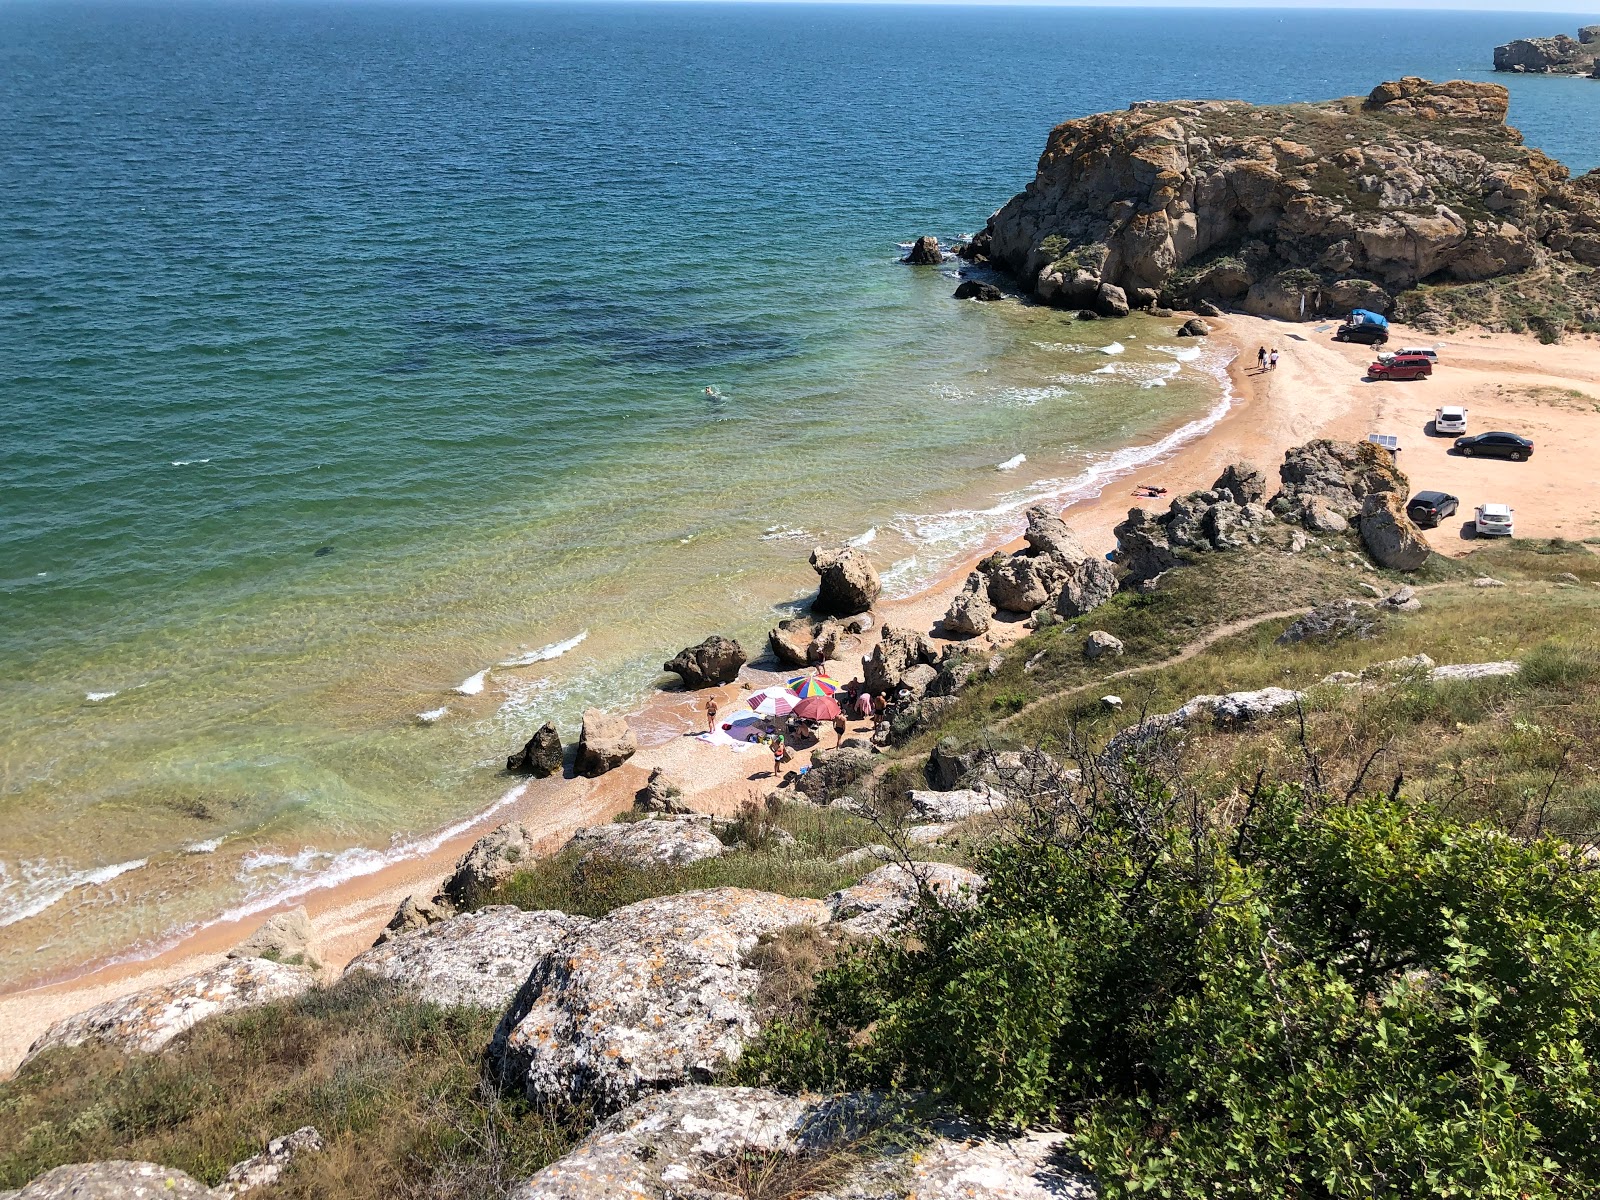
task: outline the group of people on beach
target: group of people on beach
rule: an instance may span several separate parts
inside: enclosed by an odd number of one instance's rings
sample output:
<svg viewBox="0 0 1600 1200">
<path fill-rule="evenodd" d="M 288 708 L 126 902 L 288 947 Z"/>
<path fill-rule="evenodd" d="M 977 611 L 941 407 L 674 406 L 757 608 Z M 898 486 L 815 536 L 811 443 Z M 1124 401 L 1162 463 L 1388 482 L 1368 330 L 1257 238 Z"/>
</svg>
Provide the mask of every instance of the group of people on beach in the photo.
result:
<svg viewBox="0 0 1600 1200">
<path fill-rule="evenodd" d="M 831 720 L 836 749 L 840 747 L 849 727 L 846 712 L 853 712 L 871 728 L 887 718 L 891 705 L 886 693 L 869 691 L 860 679 L 849 681 L 840 696 L 841 712 Z M 805 736 L 813 748 L 816 744 L 822 723 L 789 716 L 770 718 L 762 724 L 759 737 L 750 738 L 766 745 L 772 753 L 774 761 L 773 774 L 777 775 L 792 755 L 789 745 L 789 738 Z M 715 697 L 708 697 L 705 708 L 706 730 L 710 733 L 716 731 L 719 706 Z"/>
<path fill-rule="evenodd" d="M 1258 371 L 1263 372 L 1276 369 L 1279 359 L 1279 351 L 1276 347 L 1269 349 L 1263 346 L 1258 349 Z"/>
</svg>

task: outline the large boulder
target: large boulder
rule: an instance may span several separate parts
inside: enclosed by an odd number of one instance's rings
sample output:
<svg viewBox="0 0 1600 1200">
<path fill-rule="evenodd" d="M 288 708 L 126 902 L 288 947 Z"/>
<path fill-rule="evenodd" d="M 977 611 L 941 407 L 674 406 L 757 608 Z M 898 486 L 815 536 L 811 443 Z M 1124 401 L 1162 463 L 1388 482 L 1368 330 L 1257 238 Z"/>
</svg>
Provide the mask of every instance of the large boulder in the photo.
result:
<svg viewBox="0 0 1600 1200">
<path fill-rule="evenodd" d="M 297 997 L 315 986 L 316 976 L 309 968 L 278 963 L 262 958 L 228 959 L 208 969 L 104 1003 L 52 1024 L 31 1046 L 25 1061 L 53 1047 L 96 1043 L 120 1050 L 155 1052 L 205 1018 Z"/>
<path fill-rule="evenodd" d="M 818 595 L 812 606 L 816 613 L 841 617 L 848 617 L 870 610 L 881 594 L 882 586 L 877 572 L 864 552 L 854 547 L 825 548 L 818 546 L 810 554 L 810 563 L 820 578 Z"/>
<path fill-rule="evenodd" d="M 534 857 L 535 839 L 526 827 L 516 822 L 506 822 L 477 840 L 458 861 L 453 872 L 442 885 L 436 898 L 457 909 L 472 907 L 502 882 L 530 865 Z"/>
<path fill-rule="evenodd" d="M 964 907 L 973 904 L 985 883 L 984 877 L 973 871 L 943 863 L 913 862 L 907 864 L 887 863 L 871 872 L 854 885 L 830 894 L 827 900 L 831 918 L 847 931 L 858 936 L 883 937 L 894 933 L 916 909 L 923 895 L 943 905 Z"/>
<path fill-rule="evenodd" d="M 289 965 L 298 965 L 320 970 L 323 965 L 323 956 L 304 905 L 273 915 L 251 935 L 228 952 L 228 958 L 262 958 Z"/>
<path fill-rule="evenodd" d="M 376 938 L 374 945 L 383 945 L 397 937 L 421 930 L 457 915 L 454 906 L 443 895 L 429 896 L 423 891 L 406 897 L 400 904 L 383 931 Z"/>
<path fill-rule="evenodd" d="M 1167 531 L 1161 514 L 1139 507 L 1129 508 L 1127 519 L 1116 526 L 1113 531 L 1117 541 L 1113 560 L 1124 569 L 1126 581 L 1131 585 L 1151 580 L 1183 562 L 1167 539 Z"/>
<path fill-rule="evenodd" d="M 1391 570 L 1412 571 L 1422 568 L 1432 552 L 1421 531 L 1407 515 L 1403 497 L 1393 492 L 1370 494 L 1363 503 L 1358 522 L 1359 535 L 1368 552 L 1379 565 Z"/>
<path fill-rule="evenodd" d="M 1183 338 L 1207 337 L 1211 331 L 1206 322 L 1197 317 L 1186 320 L 1177 332 L 1176 336 Z"/>
<path fill-rule="evenodd" d="M 899 690 L 906 672 L 918 664 L 937 664 L 938 653 L 929 639 L 918 631 L 884 625 L 879 642 L 863 661 L 863 676 L 866 688 L 873 693 L 882 692 L 892 695 Z"/>
<path fill-rule="evenodd" d="M 490 1049 L 490 1062 L 503 1082 L 541 1103 L 587 1103 L 602 1111 L 614 1110 L 649 1092 L 708 1080 L 737 1056 L 758 1029 L 751 998 L 760 977 L 745 960 L 762 936 L 791 926 L 821 925 L 829 918 L 826 904 L 745 889 L 722 888 L 660 897 L 621 908 L 574 934 L 535 968 L 500 1023 Z"/>
<path fill-rule="evenodd" d="M 507 771 L 544 778 L 561 772 L 563 765 L 563 748 L 558 732 L 553 724 L 547 722 L 540 727 L 519 752 L 507 758 Z"/>
<path fill-rule="evenodd" d="M 1109 562 L 1101 558 L 1086 558 L 1069 570 L 1063 579 L 1054 603 L 1054 612 L 1064 619 L 1075 619 L 1095 610 L 1110 600 L 1119 588 L 1116 572 Z"/>
<path fill-rule="evenodd" d="M 755 1164 L 757 1179 L 817 1181 L 782 1194 L 832 1200 L 1094 1200 L 1094 1180 L 1067 1167 L 1067 1134 L 1036 1131 L 1009 1136 L 941 1116 L 920 1124 L 907 1119 L 903 1105 L 880 1094 L 787 1096 L 763 1089 L 691 1086 L 646 1098 L 603 1123 L 573 1150 L 512 1189 L 509 1200 L 672 1200 L 755 1195 L 747 1181 Z"/>
<path fill-rule="evenodd" d="M 974 571 L 968 578 L 963 588 L 952 601 L 942 620 L 943 632 L 949 637 L 970 637 L 984 635 L 991 628 L 995 610 L 987 595 L 986 588 L 986 577 Z"/>
<path fill-rule="evenodd" d="M 592 708 L 584 711 L 577 753 L 577 769 L 580 774 L 591 777 L 599 776 L 621 765 L 637 751 L 638 747 L 636 736 L 624 717 Z"/>
<path fill-rule="evenodd" d="M 675 868 L 722 855 L 725 848 L 712 829 L 711 815 L 694 813 L 653 816 L 641 820 L 586 827 L 577 830 L 564 848 L 581 852 L 580 869 L 601 858 L 640 868 L 659 867 Z"/>
<path fill-rule="evenodd" d="M 738 641 L 713 634 L 700 644 L 682 650 L 671 660 L 663 664 L 664 671 L 678 674 L 687 689 L 697 689 L 726 684 L 734 681 L 748 659 Z"/>
<path fill-rule="evenodd" d="M 1061 563 L 1052 557 L 1040 555 L 1013 554 L 999 556 L 993 561 L 988 574 L 988 599 L 996 609 L 1020 613 L 1031 613 L 1045 605 L 1062 582 L 1065 570 Z"/>
<path fill-rule="evenodd" d="M 1403 504 L 1409 493 L 1409 480 L 1398 468 L 1393 452 L 1372 442 L 1354 443 L 1320 439 L 1287 450 L 1279 471 L 1282 486 L 1269 505 L 1273 511 L 1287 520 L 1299 521 L 1314 529 L 1312 514 L 1332 512 L 1348 520 L 1354 518 L 1369 495 L 1394 492 Z"/>
<path fill-rule="evenodd" d="M 1304 641 L 1332 641 L 1347 637 L 1369 638 L 1375 635 L 1380 628 L 1381 618 L 1373 606 L 1346 599 L 1339 599 L 1321 605 L 1293 621 L 1276 640 L 1278 645 L 1289 645 Z"/>
<path fill-rule="evenodd" d="M 653 768 L 644 786 L 636 793 L 634 806 L 637 811 L 651 813 L 688 813 L 693 811 L 683 799 L 685 791 L 683 784 L 667 772 L 662 766 Z"/>
<path fill-rule="evenodd" d="M 1059 516 L 1043 505 L 1029 507 L 1025 515 L 1027 524 L 1023 535 L 1031 553 L 1054 560 L 1064 566 L 1071 566 L 1091 557 L 1075 533 Z"/>
<path fill-rule="evenodd" d="M 968 279 L 959 283 L 952 297 L 959 300 L 966 299 L 988 302 L 1003 300 L 1003 292 L 995 285 L 985 282 Z"/>
<path fill-rule="evenodd" d="M 813 752 L 809 771 L 800 777 L 796 785 L 801 794 L 818 803 L 826 803 L 844 794 L 850 785 L 870 772 L 874 765 L 872 751 L 850 746 L 835 748 L 819 748 Z"/>
<path fill-rule="evenodd" d="M 1226 492 L 1236 505 L 1243 506 L 1259 502 L 1265 497 L 1267 485 L 1265 473 L 1252 462 L 1242 460 L 1228 465 L 1212 486 L 1214 491 Z"/>
<path fill-rule="evenodd" d="M 769 632 L 768 643 L 774 655 L 785 667 L 800 668 L 824 663 L 836 656 L 848 632 L 844 625 L 834 620 L 820 620 L 801 616 L 784 620 Z"/>
<path fill-rule="evenodd" d="M 237 1193 L 220 1189 L 211 1189 L 180 1170 L 142 1161 L 111 1160 L 102 1162 L 72 1164 L 56 1167 L 37 1177 L 19 1191 L 3 1193 L 6 1200 L 223 1200 Z"/>
<path fill-rule="evenodd" d="M 924 235 L 917 238 L 902 262 L 913 265 L 939 265 L 943 260 L 943 254 L 937 238 L 930 235 Z"/>
<path fill-rule="evenodd" d="M 590 923 L 587 918 L 554 911 L 528 912 L 509 905 L 498 905 L 459 915 L 365 951 L 346 965 L 345 976 L 363 974 L 390 980 L 408 988 L 419 1000 L 440 1005 L 504 1010 L 533 969 L 570 936 Z"/>
</svg>

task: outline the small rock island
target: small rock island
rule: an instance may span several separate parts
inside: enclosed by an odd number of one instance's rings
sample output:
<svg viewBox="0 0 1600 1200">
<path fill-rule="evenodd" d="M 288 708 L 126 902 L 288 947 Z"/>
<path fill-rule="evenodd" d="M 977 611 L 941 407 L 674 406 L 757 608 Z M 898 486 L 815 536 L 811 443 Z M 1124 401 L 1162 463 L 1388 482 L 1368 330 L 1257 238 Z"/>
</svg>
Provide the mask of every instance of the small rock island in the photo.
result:
<svg viewBox="0 0 1600 1200">
<path fill-rule="evenodd" d="M 1564 34 L 1547 37 L 1517 39 L 1494 49 L 1494 70 L 1504 72 L 1553 74 L 1600 75 L 1600 24 L 1582 27 L 1576 40 Z"/>
</svg>

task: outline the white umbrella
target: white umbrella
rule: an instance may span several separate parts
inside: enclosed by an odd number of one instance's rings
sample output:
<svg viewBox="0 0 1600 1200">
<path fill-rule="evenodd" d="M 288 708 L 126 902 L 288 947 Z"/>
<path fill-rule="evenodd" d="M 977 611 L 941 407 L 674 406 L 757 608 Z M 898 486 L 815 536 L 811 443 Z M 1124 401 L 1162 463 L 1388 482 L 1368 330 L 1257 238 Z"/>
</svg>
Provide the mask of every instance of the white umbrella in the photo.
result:
<svg viewBox="0 0 1600 1200">
<path fill-rule="evenodd" d="M 782 716 L 791 713 L 800 699 L 783 686 L 774 686 L 752 694 L 747 699 L 747 704 L 751 710 L 763 716 Z"/>
</svg>

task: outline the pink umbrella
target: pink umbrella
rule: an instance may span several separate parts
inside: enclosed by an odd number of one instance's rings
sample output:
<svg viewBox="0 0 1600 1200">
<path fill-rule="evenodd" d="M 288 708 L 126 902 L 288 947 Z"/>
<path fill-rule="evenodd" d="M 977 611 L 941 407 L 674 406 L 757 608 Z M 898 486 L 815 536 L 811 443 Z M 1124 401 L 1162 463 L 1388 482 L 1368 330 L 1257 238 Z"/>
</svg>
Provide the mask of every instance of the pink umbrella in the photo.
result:
<svg viewBox="0 0 1600 1200">
<path fill-rule="evenodd" d="M 800 700 L 784 687 L 774 687 L 749 695 L 747 702 L 751 710 L 761 715 L 770 717 L 787 715 L 793 711 Z"/>
<path fill-rule="evenodd" d="M 802 719 L 821 722 L 831 721 L 840 716 L 842 711 L 837 701 L 831 696 L 822 695 L 803 698 L 795 705 L 794 714 Z"/>
</svg>

